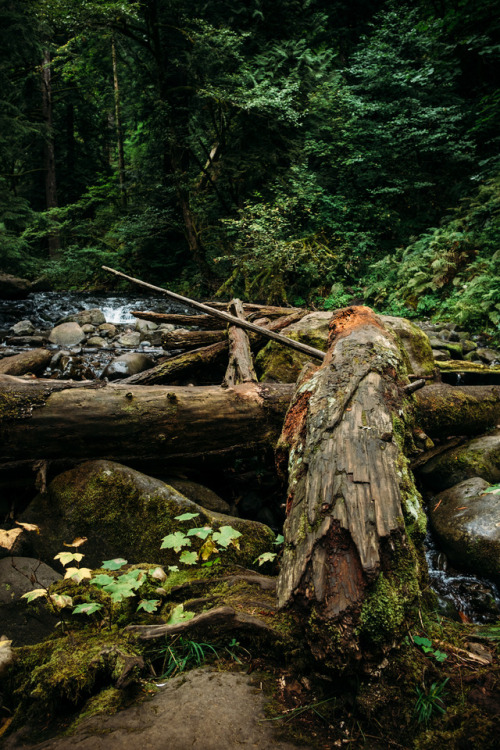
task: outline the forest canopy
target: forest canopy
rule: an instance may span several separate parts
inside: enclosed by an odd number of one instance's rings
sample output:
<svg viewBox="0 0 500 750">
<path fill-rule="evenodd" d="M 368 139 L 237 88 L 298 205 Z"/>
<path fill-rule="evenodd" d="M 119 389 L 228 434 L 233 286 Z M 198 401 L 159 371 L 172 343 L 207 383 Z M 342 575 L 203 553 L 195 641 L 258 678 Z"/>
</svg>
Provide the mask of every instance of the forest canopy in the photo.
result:
<svg viewBox="0 0 500 750">
<path fill-rule="evenodd" d="M 99 268 L 104 264 L 193 295 L 238 295 L 249 300 L 340 307 L 356 296 L 384 311 L 412 316 L 452 316 L 469 325 L 498 332 L 500 300 L 500 187 L 498 145 L 500 90 L 498 83 L 500 8 L 499 0 L 350 0 L 221 0 L 215 3 L 196 0 L 0 0 L 0 268 L 33 279 L 44 274 L 57 288 L 96 288 L 111 284 Z"/>
</svg>

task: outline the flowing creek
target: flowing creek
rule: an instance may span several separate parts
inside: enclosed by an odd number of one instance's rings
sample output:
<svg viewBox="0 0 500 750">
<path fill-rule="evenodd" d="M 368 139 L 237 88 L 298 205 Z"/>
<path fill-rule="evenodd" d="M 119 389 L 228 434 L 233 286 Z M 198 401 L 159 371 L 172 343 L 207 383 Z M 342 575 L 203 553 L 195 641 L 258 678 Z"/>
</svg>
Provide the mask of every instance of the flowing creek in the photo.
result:
<svg viewBox="0 0 500 750">
<path fill-rule="evenodd" d="M 13 325 L 22 320 L 30 320 L 36 328 L 47 331 L 67 316 L 85 309 L 99 308 L 103 313 L 107 322 L 123 328 L 133 328 L 136 320 L 130 313 L 134 310 L 147 310 L 164 313 L 195 314 L 194 310 L 161 296 L 121 294 L 107 294 L 72 292 L 39 292 L 30 294 L 26 300 L 0 300 L 0 331 L 6 332 Z M 431 585 L 437 596 L 439 610 L 449 616 L 474 622 L 487 622 L 495 620 L 500 612 L 500 592 L 493 583 L 469 574 L 462 573 L 453 568 L 429 531 L 426 538 L 426 554 Z M 88 362 L 87 377 L 99 377 L 107 364 L 124 350 L 111 348 L 102 350 L 86 348 L 81 352 Z M 166 354 L 163 349 L 141 346 L 137 349 L 155 359 Z M 30 347 L 9 346 L 0 343 L 0 358 L 7 347 L 16 353 Z M 447 380 L 455 385 L 462 384 L 462 379 L 453 372 Z"/>
</svg>

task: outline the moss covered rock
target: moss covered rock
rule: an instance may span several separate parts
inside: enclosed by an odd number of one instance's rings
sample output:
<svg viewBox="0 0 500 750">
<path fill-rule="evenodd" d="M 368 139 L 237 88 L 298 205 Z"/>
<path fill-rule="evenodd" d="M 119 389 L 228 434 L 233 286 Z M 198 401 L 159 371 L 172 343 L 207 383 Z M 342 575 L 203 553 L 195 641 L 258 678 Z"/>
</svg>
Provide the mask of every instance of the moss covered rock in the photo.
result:
<svg viewBox="0 0 500 750">
<path fill-rule="evenodd" d="M 468 478 L 479 477 L 489 482 L 494 483 L 500 482 L 500 429 L 494 433 L 471 440 L 464 445 L 453 448 L 433 458 L 425 464 L 421 471 L 421 476 L 426 485 L 437 492 L 450 488 Z"/>
<path fill-rule="evenodd" d="M 178 562 L 178 553 L 170 549 L 160 549 L 162 538 L 177 531 L 187 532 L 193 526 L 209 526 L 217 529 L 223 526 L 231 526 L 241 532 L 240 550 L 232 547 L 224 554 L 224 558 L 247 566 L 264 551 L 269 550 L 274 539 L 274 533 L 263 524 L 245 519 L 238 519 L 202 508 L 165 483 L 117 463 L 104 460 L 87 462 L 56 477 L 50 484 L 46 493 L 35 498 L 23 516 L 23 520 L 37 524 L 41 530 L 39 535 L 31 535 L 31 554 L 49 563 L 53 560 L 54 556 L 76 537 L 88 537 L 85 547 L 85 566 L 98 568 L 104 559 L 123 557 L 132 563 L 146 562 L 172 565 Z M 175 517 L 187 512 L 200 514 L 188 522 L 175 521 Z M 202 540 L 192 536 L 192 550 L 202 545 Z"/>
<path fill-rule="evenodd" d="M 408 320 L 391 316 L 379 316 L 385 326 L 399 337 L 403 346 L 403 353 L 408 372 L 419 376 L 432 374 L 435 366 L 432 350 L 427 335 L 419 328 Z M 302 368 L 309 358 L 305 355 L 287 348 L 275 342 L 269 342 L 259 353 L 256 359 L 256 366 L 260 381 L 273 382 L 295 382 Z M 289 337 L 315 347 L 326 352 L 332 311 L 319 311 L 311 313 L 284 329 L 282 333 Z"/>
<path fill-rule="evenodd" d="M 500 504 L 499 495 L 487 491 L 490 485 L 483 478 L 475 477 L 464 481 L 438 495 L 433 502 L 430 511 L 431 523 L 445 551 L 453 563 L 477 574 L 500 580 Z"/>
</svg>

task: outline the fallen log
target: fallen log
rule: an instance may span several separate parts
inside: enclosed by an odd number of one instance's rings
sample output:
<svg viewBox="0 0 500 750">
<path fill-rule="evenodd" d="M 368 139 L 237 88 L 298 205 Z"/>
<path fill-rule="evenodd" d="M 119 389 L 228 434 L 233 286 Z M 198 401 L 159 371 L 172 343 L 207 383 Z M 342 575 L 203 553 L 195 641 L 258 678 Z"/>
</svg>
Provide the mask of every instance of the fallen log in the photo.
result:
<svg viewBox="0 0 500 750">
<path fill-rule="evenodd" d="M 229 345 L 229 362 L 224 381 L 227 386 L 232 386 L 240 383 L 251 382 L 257 382 L 257 378 L 254 367 L 249 339 L 245 331 L 237 326 L 230 326 L 228 331 Z M 240 300 L 234 299 L 229 306 L 230 312 L 237 317 L 243 317 L 243 308 Z"/>
<path fill-rule="evenodd" d="M 304 635 L 314 655 L 344 669 L 388 643 L 403 630 L 404 621 L 420 595 L 422 580 L 421 543 L 425 529 L 425 516 L 404 454 L 405 440 L 411 436 L 412 418 L 411 400 L 405 395 L 406 371 L 396 339 L 368 307 L 355 307 L 336 312 L 331 321 L 328 353 L 322 367 L 304 370 L 286 417 L 277 452 L 278 464 L 283 472 L 288 467 L 287 519 L 284 526 L 285 544 L 278 584 L 278 607 L 298 613 L 304 623 Z"/>
<path fill-rule="evenodd" d="M 223 321 L 218 320 L 212 316 L 208 315 L 194 315 L 168 314 L 158 313 L 146 311 L 134 311 L 130 314 L 137 318 L 160 324 L 172 324 L 181 327 L 194 327 L 210 329 L 225 329 L 227 324 Z"/>
<path fill-rule="evenodd" d="M 227 335 L 225 330 L 220 330 L 212 331 L 180 331 L 164 332 L 161 337 L 163 348 L 167 350 L 172 349 L 180 349 L 191 350 L 221 342 L 226 340 Z"/>
<path fill-rule="evenodd" d="M 418 423 L 427 435 L 433 438 L 438 437 L 442 438 L 454 435 L 472 435 L 487 431 L 500 423 L 500 386 L 454 386 L 443 384 L 433 384 L 425 387 L 415 393 L 415 397 L 417 404 Z"/>
<path fill-rule="evenodd" d="M 78 387 L 51 380 L 31 380 L 2 376 L 0 380 L 0 463 L 60 459 L 84 460 L 98 458 L 106 458 L 124 463 L 141 459 L 173 459 L 246 454 L 275 444 L 291 394 L 291 386 L 246 384 L 226 389 L 216 386 L 188 387 L 134 386 L 115 384 L 78 383 Z"/>
<path fill-rule="evenodd" d="M 221 319 L 231 324 L 236 325 L 245 329 L 262 335 L 267 338 L 271 339 L 291 348 L 306 354 L 315 359 L 322 361 L 324 358 L 324 352 L 301 342 L 283 336 L 271 330 L 271 328 L 263 328 L 244 319 L 241 319 L 221 310 L 211 308 L 204 304 L 162 288 L 129 276 L 106 266 L 101 266 L 105 270 L 138 285 L 163 294 L 175 300 L 200 310 L 205 313 Z"/>
<path fill-rule="evenodd" d="M 186 353 L 169 359 L 159 365 L 120 381 L 122 383 L 142 385 L 164 384 L 192 379 L 207 383 L 207 378 L 212 382 L 221 381 L 223 374 L 229 345 L 227 339 L 221 342 Z M 279 319 L 269 324 L 269 330 L 278 331 L 297 321 L 304 315 L 300 312 L 296 312 L 288 316 Z M 256 348 L 263 344 L 263 337 L 253 333 L 250 338 L 252 348 Z M 216 377 L 219 373 L 221 367 L 220 377 Z"/>
</svg>

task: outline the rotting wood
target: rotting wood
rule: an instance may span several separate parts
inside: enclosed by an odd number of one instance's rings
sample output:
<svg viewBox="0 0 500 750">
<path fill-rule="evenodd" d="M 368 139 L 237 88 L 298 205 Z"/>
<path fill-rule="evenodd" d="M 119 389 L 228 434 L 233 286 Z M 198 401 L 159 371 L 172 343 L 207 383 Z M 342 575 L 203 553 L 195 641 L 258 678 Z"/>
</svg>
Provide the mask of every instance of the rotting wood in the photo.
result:
<svg viewBox="0 0 500 750">
<path fill-rule="evenodd" d="M 325 356 L 324 352 L 308 345 L 283 336 L 273 331 L 269 328 L 263 328 L 248 321 L 240 319 L 221 310 L 211 308 L 206 305 L 153 285 L 122 273 L 106 266 L 102 266 L 103 269 L 131 282 L 152 290 L 163 294 L 175 300 L 200 310 L 205 313 L 219 318 L 229 323 L 243 328 L 278 342 L 288 347 L 304 353 L 313 358 L 322 361 Z"/>
<path fill-rule="evenodd" d="M 224 383 L 229 386 L 247 382 L 257 382 L 257 378 L 253 363 L 249 338 L 244 330 L 236 326 L 230 325 L 228 330 L 229 348 L 229 362 L 224 379 Z M 243 319 L 244 315 L 241 301 L 238 299 L 233 299 L 229 306 L 230 312 L 235 316 Z"/>
<path fill-rule="evenodd" d="M 284 307 L 269 305 L 254 303 L 250 303 L 242 302 L 244 314 L 250 318 L 257 316 L 274 318 L 289 315 L 295 312 L 299 312 L 303 315 L 307 314 L 308 310 L 296 307 Z M 204 303 L 213 308 L 226 310 L 229 302 L 211 301 Z"/>
<path fill-rule="evenodd" d="M 196 327 L 206 329 L 225 329 L 227 324 L 224 321 L 215 319 L 213 316 L 201 314 L 199 315 L 187 315 L 164 313 L 158 313 L 147 311 L 134 311 L 131 313 L 134 317 L 159 324 L 172 324 L 181 327 Z"/>
<path fill-rule="evenodd" d="M 253 632 L 264 633 L 268 636 L 278 636 L 271 626 L 261 619 L 241 611 L 237 611 L 229 606 L 221 606 L 196 615 L 192 619 L 175 624 L 153 625 L 130 625 L 123 629 L 142 640 L 151 640 L 181 633 L 206 633 L 216 630 L 217 634 L 238 629 Z"/>
<path fill-rule="evenodd" d="M 285 544 L 278 584 L 278 607 L 304 613 L 305 635 L 314 654 L 319 658 L 338 659 L 340 643 L 342 659 L 358 659 L 362 641 L 391 640 L 420 589 L 418 559 L 404 522 L 419 529 L 425 522 L 417 491 L 407 470 L 402 445 L 405 433 L 411 429 L 411 403 L 405 396 L 406 370 L 395 338 L 368 307 L 352 307 L 336 312 L 331 321 L 328 353 L 322 367 L 304 370 L 285 421 L 277 453 L 278 466 L 288 465 L 287 519 L 284 526 Z M 375 615 L 364 615 L 381 584 L 381 577 L 399 606 L 384 625 Z M 404 581 L 397 570 L 403 558 L 408 562 Z"/>
</svg>

